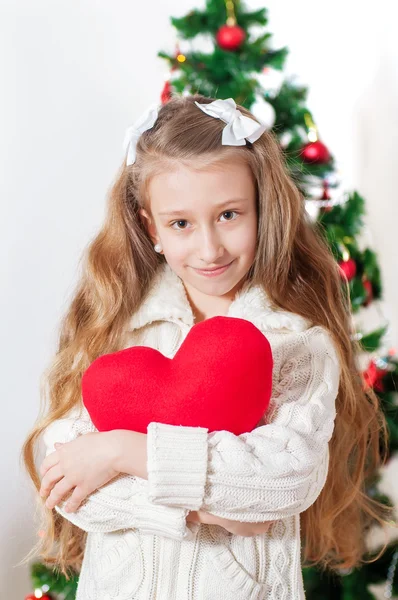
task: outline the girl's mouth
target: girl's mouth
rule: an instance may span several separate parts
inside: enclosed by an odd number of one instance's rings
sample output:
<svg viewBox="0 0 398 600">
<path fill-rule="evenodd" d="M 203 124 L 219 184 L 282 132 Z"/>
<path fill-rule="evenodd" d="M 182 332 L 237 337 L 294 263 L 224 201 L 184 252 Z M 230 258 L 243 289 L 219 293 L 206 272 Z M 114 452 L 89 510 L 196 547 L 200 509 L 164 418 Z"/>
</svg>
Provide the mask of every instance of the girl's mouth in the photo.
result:
<svg viewBox="0 0 398 600">
<path fill-rule="evenodd" d="M 235 261 L 231 261 L 230 263 L 219 268 L 214 270 L 196 269 L 195 267 L 194 270 L 199 274 L 208 277 L 214 277 L 222 274 L 228 270 L 229 266 Z"/>
</svg>

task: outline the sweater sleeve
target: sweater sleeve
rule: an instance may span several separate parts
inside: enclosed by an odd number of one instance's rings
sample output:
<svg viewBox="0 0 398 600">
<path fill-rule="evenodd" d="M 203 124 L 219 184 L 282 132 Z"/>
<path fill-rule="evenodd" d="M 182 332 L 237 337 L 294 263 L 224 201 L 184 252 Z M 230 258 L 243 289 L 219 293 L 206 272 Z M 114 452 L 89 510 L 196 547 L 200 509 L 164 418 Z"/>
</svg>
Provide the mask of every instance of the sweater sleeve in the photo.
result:
<svg viewBox="0 0 398 600">
<path fill-rule="evenodd" d="M 148 424 L 147 435 L 149 498 L 156 504 L 204 510 L 220 517 L 247 522 L 259 522 L 282 519 L 304 511 L 316 500 L 326 481 L 329 462 L 329 441 L 332 436 L 336 413 L 335 402 L 339 388 L 340 368 L 337 354 L 330 335 L 326 330 L 318 325 L 290 337 L 283 354 L 279 374 L 274 378 L 271 402 L 265 417 L 266 424 L 238 436 L 224 430 L 210 432 L 204 427 L 176 426 L 154 422 Z M 251 399 L 241 399 L 247 403 Z"/>
<path fill-rule="evenodd" d="M 129 528 L 136 528 L 145 533 L 164 536 L 177 540 L 190 539 L 192 535 L 191 524 L 185 521 L 189 510 L 182 507 L 159 506 L 152 503 L 148 497 L 148 483 L 145 479 L 122 473 L 109 482 L 93 492 L 85 499 L 75 512 L 65 512 L 66 499 L 62 500 L 54 507 L 57 512 L 84 531 L 91 532 L 109 532 Z M 45 429 L 42 439 L 45 445 L 46 455 L 54 451 L 54 442 L 68 442 L 85 433 L 98 432 L 91 420 L 88 412 L 83 405 L 79 414 L 77 409 L 73 409 L 69 416 L 55 421 Z"/>
</svg>

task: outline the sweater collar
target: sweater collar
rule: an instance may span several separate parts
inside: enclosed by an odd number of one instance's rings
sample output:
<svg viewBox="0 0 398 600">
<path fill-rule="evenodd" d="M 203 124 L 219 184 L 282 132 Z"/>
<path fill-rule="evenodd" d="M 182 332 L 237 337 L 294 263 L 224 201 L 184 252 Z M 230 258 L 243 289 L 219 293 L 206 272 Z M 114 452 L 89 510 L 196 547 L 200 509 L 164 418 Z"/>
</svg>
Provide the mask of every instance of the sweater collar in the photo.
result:
<svg viewBox="0 0 398 600">
<path fill-rule="evenodd" d="M 193 311 L 181 278 L 173 271 L 166 261 L 159 268 L 153 280 L 148 293 L 138 310 L 133 314 L 128 323 L 127 329 L 131 331 L 145 326 L 154 321 L 162 320 L 179 321 L 188 326 L 193 326 L 195 323 Z M 264 288 L 260 285 L 250 285 L 250 282 L 245 282 L 229 306 L 227 316 L 242 318 L 250 321 L 260 329 L 276 329 L 283 328 L 295 331 L 303 331 L 311 326 L 310 321 L 297 314 L 273 308 Z"/>
</svg>

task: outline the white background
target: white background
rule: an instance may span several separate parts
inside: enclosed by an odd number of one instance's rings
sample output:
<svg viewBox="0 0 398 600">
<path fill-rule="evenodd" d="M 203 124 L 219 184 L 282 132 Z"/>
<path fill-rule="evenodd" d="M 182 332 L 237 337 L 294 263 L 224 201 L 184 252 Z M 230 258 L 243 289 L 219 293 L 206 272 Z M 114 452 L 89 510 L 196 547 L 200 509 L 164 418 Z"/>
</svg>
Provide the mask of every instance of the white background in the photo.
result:
<svg viewBox="0 0 398 600">
<path fill-rule="evenodd" d="M 13 567 L 27 553 L 36 538 L 31 487 L 19 465 L 20 448 L 37 415 L 39 404 L 39 378 L 54 351 L 59 320 L 67 305 L 74 284 L 81 252 L 103 221 L 105 197 L 121 161 L 124 131 L 151 102 L 158 99 L 167 72 L 167 63 L 156 56 L 159 50 L 173 51 L 176 39 L 168 17 L 182 16 L 195 7 L 202 8 L 205 1 L 179 0 L 156 2 L 85 0 L 74 1 L 22 0 L 11 2 L 0 0 L 0 103 L 1 267 L 2 337 L 1 361 L 2 401 L 0 520 L 0 599 L 19 600 L 31 591 L 28 569 Z M 309 86 L 308 107 L 313 112 L 321 137 L 338 161 L 346 188 L 355 188 L 367 199 L 368 223 L 372 243 L 379 256 L 385 289 L 383 309 L 391 323 L 390 338 L 392 347 L 398 343 L 397 220 L 397 185 L 398 159 L 394 144 L 398 138 L 398 50 L 396 44 L 396 2 L 384 0 L 374 3 L 352 0 L 336 0 L 332 3 L 309 1 L 269 0 L 267 4 L 274 47 L 290 46 L 286 72 L 298 74 L 300 82 Z M 245 4 L 252 9 L 265 6 L 262 2 L 251 0 Z"/>
</svg>

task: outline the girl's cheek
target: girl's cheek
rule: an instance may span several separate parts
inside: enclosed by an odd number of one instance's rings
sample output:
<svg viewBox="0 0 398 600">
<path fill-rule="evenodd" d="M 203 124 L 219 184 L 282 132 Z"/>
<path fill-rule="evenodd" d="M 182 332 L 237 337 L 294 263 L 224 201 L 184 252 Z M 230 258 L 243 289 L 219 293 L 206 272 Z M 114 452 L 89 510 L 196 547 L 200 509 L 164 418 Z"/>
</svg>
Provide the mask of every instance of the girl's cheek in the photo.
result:
<svg viewBox="0 0 398 600">
<path fill-rule="evenodd" d="M 188 237 L 184 233 L 180 234 L 176 233 L 175 236 L 167 236 L 167 238 L 163 240 L 163 250 L 167 255 L 168 261 L 180 264 L 185 262 L 186 257 L 190 255 L 190 248 L 191 244 L 188 241 Z"/>
</svg>

